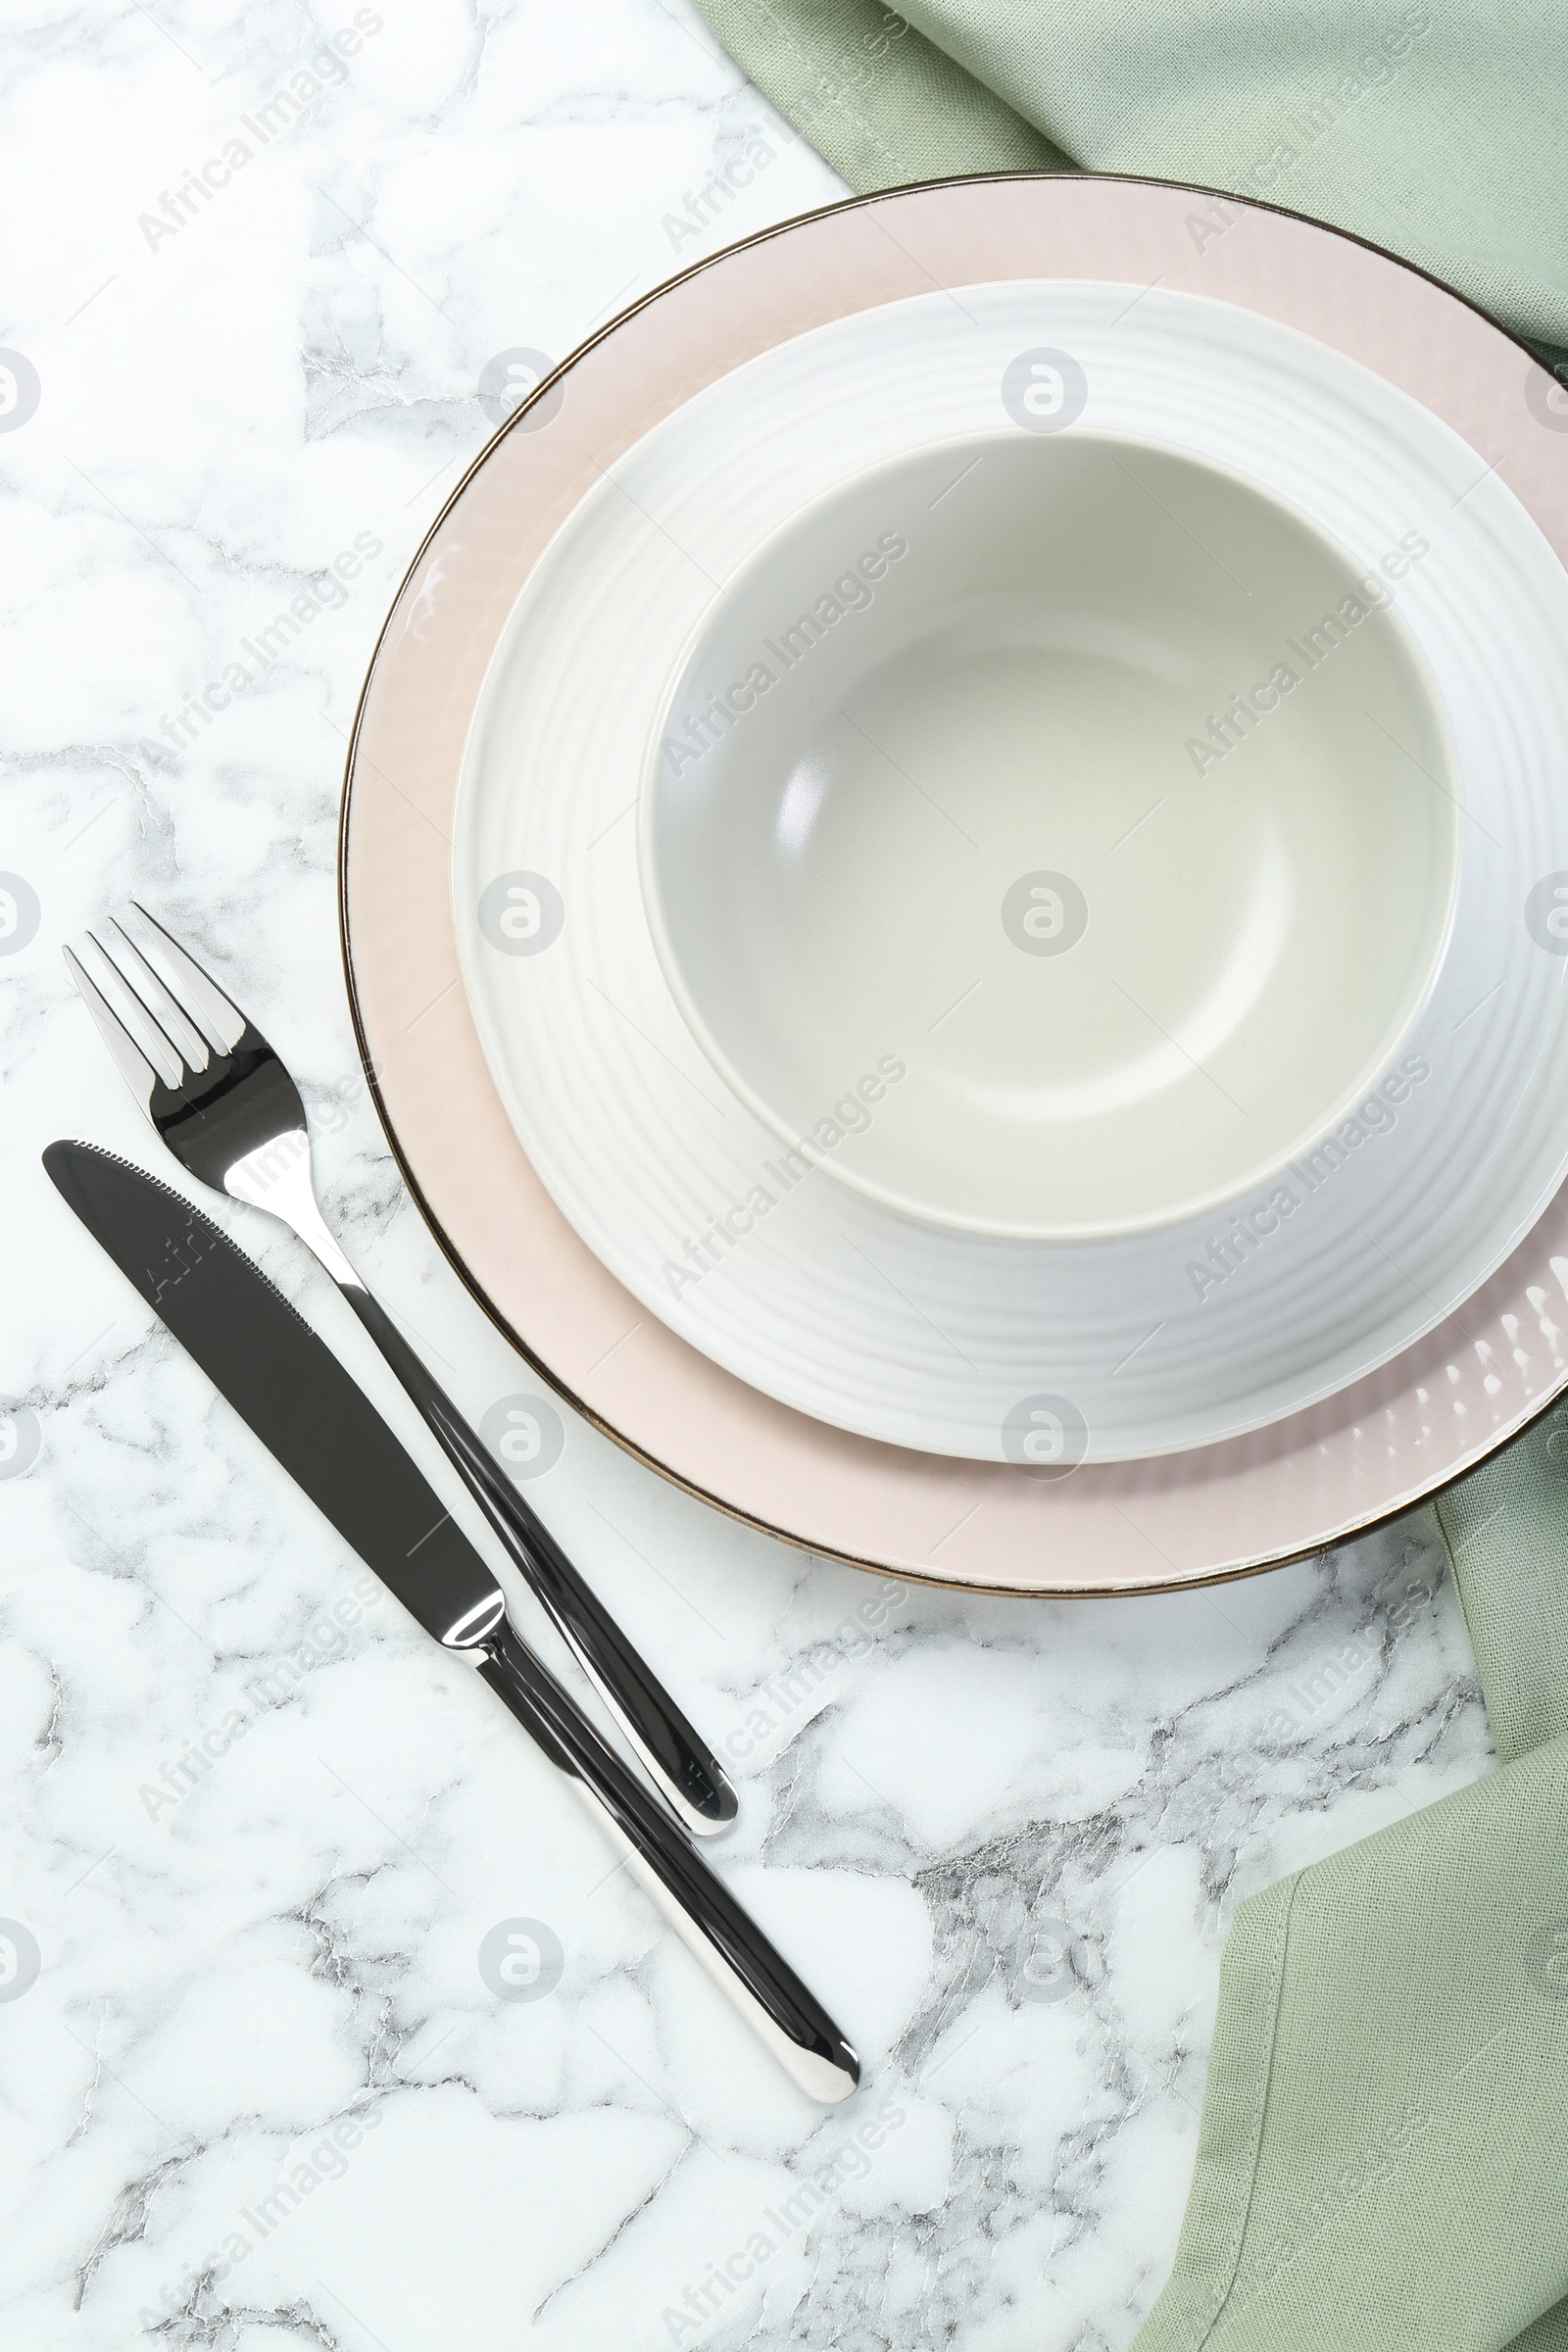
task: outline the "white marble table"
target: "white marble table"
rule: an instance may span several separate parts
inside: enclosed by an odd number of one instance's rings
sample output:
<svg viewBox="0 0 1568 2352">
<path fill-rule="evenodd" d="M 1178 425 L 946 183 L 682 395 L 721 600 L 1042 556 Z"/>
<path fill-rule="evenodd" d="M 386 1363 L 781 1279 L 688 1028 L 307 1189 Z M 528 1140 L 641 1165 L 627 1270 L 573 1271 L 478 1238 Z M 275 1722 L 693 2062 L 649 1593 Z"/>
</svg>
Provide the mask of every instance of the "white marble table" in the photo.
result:
<svg viewBox="0 0 1568 2352">
<path fill-rule="evenodd" d="M 71 1132 L 158 1163 L 70 988 L 59 946 L 132 892 L 207 946 L 297 1069 L 319 1126 L 332 1216 L 471 1416 L 535 1385 L 460 1290 L 404 1194 L 358 1080 L 335 940 L 333 852 L 345 732 L 381 612 L 446 491 L 491 428 L 476 390 L 498 353 L 558 353 L 679 263 L 839 192 L 830 172 L 775 121 L 678 0 L 594 0 L 577 10 L 394 0 L 311 14 L 268 0 L 47 10 L 19 0 L 0 35 L 0 164 L 9 199 L 1 342 L 36 370 L 0 423 L 5 612 L 1 869 L 26 883 L 0 953 L 4 1278 L 0 1346 L 0 1738 L 7 1798 L 0 1863 L 0 2334 L 17 2350 L 320 2346 L 406 2352 L 813 2345 L 1043 2352 L 1128 2343 L 1171 2258 L 1195 2138 L 1221 1937 L 1238 1896 L 1485 1770 L 1491 1753 L 1456 1601 L 1419 1523 L 1306 1567 L 1180 1599 L 1054 1606 L 955 1599 L 813 1561 L 712 1516 L 573 1421 L 533 1496 L 737 1769 L 744 1810 L 718 1860 L 861 2045 L 867 2084 L 849 2108 L 811 2111 L 744 2036 L 506 1714 L 375 1591 L 65 1213 L 38 1168 L 40 1147 Z M 346 1311 L 274 1227 L 231 1211 L 280 1283 L 359 1365 Z M 702 195 L 730 152 L 760 133 L 767 164 L 723 209 Z"/>
</svg>

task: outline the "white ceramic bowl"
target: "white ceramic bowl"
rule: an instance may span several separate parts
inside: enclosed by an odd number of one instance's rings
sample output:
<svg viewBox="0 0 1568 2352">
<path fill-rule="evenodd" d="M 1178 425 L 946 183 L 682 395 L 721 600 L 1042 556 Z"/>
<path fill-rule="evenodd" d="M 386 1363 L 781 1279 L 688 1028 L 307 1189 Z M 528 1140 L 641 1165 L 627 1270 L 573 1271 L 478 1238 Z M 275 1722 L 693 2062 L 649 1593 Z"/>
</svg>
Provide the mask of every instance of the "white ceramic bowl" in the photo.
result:
<svg viewBox="0 0 1568 2352">
<path fill-rule="evenodd" d="M 642 798 L 641 865 L 650 920 L 670 988 L 715 1066 L 786 1145 L 810 1147 L 821 1121 L 850 1127 L 856 1147 L 824 1161 L 836 1177 L 905 1214 L 982 1234 L 1063 1240 L 1136 1231 L 1209 1211 L 1268 1179 L 1341 1123 L 1395 1059 L 1429 991 L 1451 922 L 1459 845 L 1454 778 L 1435 682 L 1395 612 L 1392 576 L 1363 569 L 1289 505 L 1218 465 L 1129 438 L 1022 432 L 936 444 L 839 484 L 771 538 L 709 607 L 656 724 Z M 1433 781 L 1418 794 L 1389 760 L 1391 740 Z"/>
</svg>

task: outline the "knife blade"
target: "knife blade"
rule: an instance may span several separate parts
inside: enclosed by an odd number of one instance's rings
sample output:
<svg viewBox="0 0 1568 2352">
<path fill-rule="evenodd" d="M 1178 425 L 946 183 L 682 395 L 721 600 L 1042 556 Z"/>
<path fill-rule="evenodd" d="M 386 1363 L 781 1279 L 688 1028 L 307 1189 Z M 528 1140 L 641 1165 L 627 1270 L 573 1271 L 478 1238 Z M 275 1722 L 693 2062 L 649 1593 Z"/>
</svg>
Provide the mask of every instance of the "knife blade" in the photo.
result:
<svg viewBox="0 0 1568 2352">
<path fill-rule="evenodd" d="M 357 1382 L 262 1271 L 189 1201 L 139 1169 L 88 1144 L 61 1140 L 44 1150 L 44 1168 L 70 1207 L 225 1398 L 348 1544 L 442 1646 L 468 1658 L 583 1798 L 684 1940 L 808 2096 L 830 2103 L 847 2096 L 858 2081 L 858 2058 L 842 2032 L 697 1851 L 675 1820 L 632 1774 L 510 1623 L 504 1591 Z"/>
</svg>

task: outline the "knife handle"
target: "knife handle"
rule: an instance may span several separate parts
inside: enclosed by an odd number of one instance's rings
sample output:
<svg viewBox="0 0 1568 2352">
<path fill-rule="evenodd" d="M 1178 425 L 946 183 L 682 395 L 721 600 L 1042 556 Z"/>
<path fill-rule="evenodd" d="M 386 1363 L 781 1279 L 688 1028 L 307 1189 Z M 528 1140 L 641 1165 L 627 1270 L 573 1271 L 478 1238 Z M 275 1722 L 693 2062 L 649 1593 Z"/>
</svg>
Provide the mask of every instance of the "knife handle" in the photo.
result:
<svg viewBox="0 0 1568 2352">
<path fill-rule="evenodd" d="M 375 1298 L 357 1281 L 339 1280 L 339 1286 L 508 1549 L 679 1819 L 699 1836 L 722 1830 L 737 1815 L 737 1794 L 719 1763 L 510 1479 Z"/>
<path fill-rule="evenodd" d="M 629 1771 L 505 1618 L 477 1661 L 480 1672 L 563 1774 L 571 1779 L 669 1921 L 804 2091 L 821 2103 L 837 2103 L 859 2082 L 858 2056 L 832 2019 L 699 1854 L 677 1825 Z"/>
</svg>

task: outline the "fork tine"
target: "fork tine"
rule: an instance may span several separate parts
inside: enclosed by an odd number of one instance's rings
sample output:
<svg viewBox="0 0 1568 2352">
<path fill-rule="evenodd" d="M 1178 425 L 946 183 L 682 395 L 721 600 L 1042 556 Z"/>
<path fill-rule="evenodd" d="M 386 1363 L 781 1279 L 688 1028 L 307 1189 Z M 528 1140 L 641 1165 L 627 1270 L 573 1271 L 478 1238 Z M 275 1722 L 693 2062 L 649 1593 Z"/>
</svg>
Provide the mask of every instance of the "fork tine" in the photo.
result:
<svg viewBox="0 0 1568 2352">
<path fill-rule="evenodd" d="M 156 1067 L 169 1086 L 180 1088 L 190 1073 L 175 1042 L 167 1034 L 153 1009 L 143 1002 L 98 937 L 90 931 L 85 934 L 85 946 L 92 950 L 100 969 L 100 986 L 108 985 L 106 1000 L 142 1054 Z"/>
<path fill-rule="evenodd" d="M 165 1059 L 172 1051 L 168 1046 L 157 1070 L 141 1052 L 129 1032 L 106 1001 L 72 950 L 67 946 L 62 950 L 74 983 L 104 1042 L 130 1090 L 145 1110 L 150 1108 L 151 1097 L 162 1076 L 166 1076 Z M 178 1085 L 177 1076 L 166 1082 Z"/>
<path fill-rule="evenodd" d="M 208 1038 L 220 1052 L 231 1052 L 249 1025 L 246 1016 L 232 1004 L 203 968 L 139 903 L 131 901 L 131 909 L 156 937 L 160 953 L 181 986 L 184 1004 Z"/>
<path fill-rule="evenodd" d="M 152 964 L 120 923 L 111 916 L 109 925 L 137 968 L 135 973 L 127 971 L 118 957 L 113 959 L 120 976 L 153 1015 L 191 1070 L 201 1072 L 208 1067 L 212 1057 L 211 1043 L 190 1019 Z"/>
</svg>

